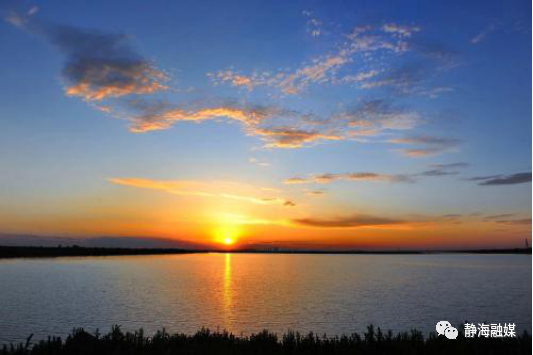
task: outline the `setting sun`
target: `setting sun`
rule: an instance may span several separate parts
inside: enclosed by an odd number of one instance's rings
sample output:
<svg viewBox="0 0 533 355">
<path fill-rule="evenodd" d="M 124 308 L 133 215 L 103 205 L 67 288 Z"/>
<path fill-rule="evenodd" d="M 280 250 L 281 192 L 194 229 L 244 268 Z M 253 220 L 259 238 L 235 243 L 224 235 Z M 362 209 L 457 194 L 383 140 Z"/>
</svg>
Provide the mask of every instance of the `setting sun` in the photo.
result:
<svg viewBox="0 0 533 355">
<path fill-rule="evenodd" d="M 235 240 L 229 237 L 226 238 L 224 238 L 223 243 L 227 245 L 231 245 L 234 244 L 235 241 L 233 241 Z"/>
<path fill-rule="evenodd" d="M 234 245 L 237 241 L 238 237 L 242 234 L 239 226 L 233 225 L 229 225 L 222 225 L 215 229 L 214 234 L 214 241 L 218 244 L 222 244 L 228 246 Z"/>
</svg>

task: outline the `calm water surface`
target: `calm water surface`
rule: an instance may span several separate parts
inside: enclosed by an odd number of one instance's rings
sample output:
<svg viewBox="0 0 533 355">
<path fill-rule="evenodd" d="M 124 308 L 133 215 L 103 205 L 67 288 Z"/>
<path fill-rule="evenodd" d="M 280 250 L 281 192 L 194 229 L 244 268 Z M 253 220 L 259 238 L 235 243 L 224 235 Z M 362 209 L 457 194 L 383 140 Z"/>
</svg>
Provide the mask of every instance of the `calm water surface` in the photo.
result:
<svg viewBox="0 0 533 355">
<path fill-rule="evenodd" d="M 515 322 L 519 332 L 525 329 L 531 332 L 532 278 L 531 257 L 523 255 L 299 255 L 277 254 L 191 254 L 185 255 L 100 257 L 0 260 L 0 342 L 19 341 L 33 332 L 38 339 L 50 334 L 64 335 L 74 327 L 105 331 L 113 324 L 119 324 L 127 330 L 145 329 L 149 334 L 163 327 L 172 332 L 193 333 L 203 326 L 225 328 L 237 334 L 247 334 L 265 329 L 281 333 L 289 329 L 331 334 L 349 333 L 363 330 L 370 323 L 395 331 L 415 328 L 431 331 L 438 320 L 447 320 L 457 327 L 465 321 L 493 323 Z"/>
</svg>

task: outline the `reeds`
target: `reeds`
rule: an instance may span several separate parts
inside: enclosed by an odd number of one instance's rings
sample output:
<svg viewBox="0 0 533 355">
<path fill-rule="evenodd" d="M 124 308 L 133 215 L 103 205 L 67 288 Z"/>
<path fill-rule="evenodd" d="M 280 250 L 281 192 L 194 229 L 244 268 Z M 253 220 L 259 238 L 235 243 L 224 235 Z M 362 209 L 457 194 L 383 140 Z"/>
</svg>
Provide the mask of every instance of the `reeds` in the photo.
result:
<svg viewBox="0 0 533 355">
<path fill-rule="evenodd" d="M 141 330 L 134 332 L 123 332 L 119 326 L 114 326 L 109 333 L 102 335 L 97 331 L 92 334 L 80 328 L 72 331 L 65 340 L 51 336 L 32 345 L 30 336 L 25 343 L 6 345 L 0 351 L 1 355 L 29 354 L 38 355 L 74 354 L 85 355 L 130 354 L 134 355 L 171 354 L 314 354 L 424 354 L 430 355 L 449 354 L 459 355 L 464 354 L 472 355 L 483 354 L 531 354 L 532 350 L 531 336 L 525 332 L 515 338 L 465 338 L 461 332 L 457 340 L 450 340 L 432 333 L 426 338 L 420 331 L 415 330 L 394 334 L 390 331 L 383 333 L 381 329 L 368 326 L 367 331 L 361 335 L 357 334 L 328 337 L 311 333 L 304 335 L 290 330 L 279 338 L 277 334 L 266 331 L 242 337 L 237 337 L 226 331 L 213 331 L 203 328 L 194 335 L 178 334 L 170 334 L 163 329 L 150 337 Z"/>
</svg>

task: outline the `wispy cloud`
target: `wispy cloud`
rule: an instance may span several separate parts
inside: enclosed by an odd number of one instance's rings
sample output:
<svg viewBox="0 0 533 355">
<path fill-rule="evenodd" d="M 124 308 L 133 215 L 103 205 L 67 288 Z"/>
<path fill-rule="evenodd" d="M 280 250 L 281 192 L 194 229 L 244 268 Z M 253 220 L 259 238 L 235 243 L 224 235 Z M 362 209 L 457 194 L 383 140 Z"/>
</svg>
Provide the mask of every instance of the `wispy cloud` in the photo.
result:
<svg viewBox="0 0 533 355">
<path fill-rule="evenodd" d="M 289 200 L 277 197 L 258 197 L 232 193 L 230 192 L 220 192 L 225 190 L 221 183 L 211 183 L 193 181 L 177 180 L 155 180 L 139 178 L 110 178 L 109 181 L 113 184 L 146 189 L 160 190 L 171 194 L 187 196 L 213 197 L 237 200 L 261 205 L 274 204 L 291 207 L 296 206 L 295 203 Z"/>
<path fill-rule="evenodd" d="M 531 226 L 532 222 L 532 219 L 530 218 L 524 218 L 524 219 L 504 220 L 497 220 L 496 223 L 511 225 L 520 226 L 524 225 Z"/>
<path fill-rule="evenodd" d="M 271 148 L 297 148 L 302 146 L 303 144 L 310 143 L 321 140 L 339 140 L 344 139 L 340 136 L 332 133 L 328 134 L 315 131 L 309 131 L 293 128 L 288 126 L 286 127 L 258 128 L 253 129 L 253 133 L 266 138 L 267 142 L 266 147 Z"/>
<path fill-rule="evenodd" d="M 249 158 L 248 161 L 249 163 L 263 167 L 270 167 L 271 165 L 271 164 L 267 162 L 261 161 L 259 159 L 252 157 L 253 158 Z"/>
<path fill-rule="evenodd" d="M 184 99 L 177 103 L 156 100 L 152 94 L 168 90 L 168 75 L 134 50 L 127 35 L 86 29 L 43 22 L 31 19 L 38 9 L 31 9 L 17 20 L 10 21 L 41 35 L 62 52 L 66 58 L 63 74 L 66 95 L 80 97 L 93 107 L 113 117 L 128 121 L 130 132 L 137 133 L 169 129 L 179 122 L 201 122 L 220 119 L 238 122 L 246 135 L 258 137 L 266 148 L 300 148 L 328 141 L 352 140 L 362 142 L 388 131 L 414 129 L 420 121 L 420 115 L 417 111 L 394 107 L 387 100 L 369 100 L 361 102 L 354 108 L 325 114 L 321 117 L 310 112 L 300 112 L 271 105 L 264 106 L 222 103 L 214 104 L 204 97 L 194 101 Z M 312 84 L 325 83 L 356 83 L 360 87 L 388 85 L 406 89 L 417 80 L 416 70 L 404 69 L 384 75 L 382 66 L 367 66 L 339 74 L 339 70 L 355 60 L 367 60 L 375 54 L 400 55 L 410 50 L 408 40 L 420 31 L 419 27 L 391 23 L 380 26 L 359 26 L 343 38 L 329 54 L 316 57 L 293 70 L 277 72 L 253 72 L 250 76 L 231 69 L 209 74 L 214 83 L 226 83 L 251 90 L 258 86 L 273 87 L 284 95 L 298 94 Z M 433 144 L 428 148 L 405 150 L 408 155 L 421 155 L 444 150 L 444 145 Z"/>
<path fill-rule="evenodd" d="M 227 83 L 239 87 L 245 87 L 250 90 L 259 86 L 267 86 L 276 88 L 284 95 L 296 95 L 308 88 L 311 84 L 330 83 L 336 84 L 354 82 L 362 83 L 374 77 L 381 71 L 378 67 L 346 74 L 340 78 L 336 77 L 340 69 L 353 62 L 360 56 L 368 62 L 370 53 L 385 52 L 395 56 L 408 51 L 407 39 L 416 32 L 420 31 L 419 27 L 409 26 L 401 26 L 394 24 L 387 24 L 380 27 L 365 26 L 356 28 L 349 34 L 344 37 L 344 41 L 331 53 L 316 57 L 292 71 L 283 71 L 275 73 L 267 72 L 254 73 L 249 76 L 232 70 L 220 70 L 215 73 L 208 73 L 214 84 Z M 308 24 L 312 24 L 311 34 L 317 36 L 321 34 L 321 22 L 314 18 L 310 12 L 303 12 L 309 19 Z"/>
<path fill-rule="evenodd" d="M 458 162 L 457 163 L 435 164 L 430 165 L 433 169 L 421 172 L 413 175 L 416 176 L 435 177 L 459 175 L 461 173 L 456 169 L 461 169 L 467 167 L 468 163 Z"/>
<path fill-rule="evenodd" d="M 469 165 L 466 163 L 459 162 L 457 163 L 439 164 L 429 165 L 435 168 L 417 173 L 405 174 L 383 174 L 371 172 L 340 173 L 342 174 L 334 173 L 312 174 L 305 178 L 301 177 L 294 177 L 284 180 L 283 183 L 288 185 L 293 184 L 304 184 L 313 183 L 326 184 L 336 180 L 357 181 L 392 182 L 390 183 L 413 183 L 422 177 L 438 177 L 459 175 L 461 172 L 452 169 L 460 169 Z"/>
<path fill-rule="evenodd" d="M 421 31 L 420 27 L 416 26 L 410 26 L 400 25 L 393 23 L 383 24 L 382 29 L 383 31 L 401 37 L 410 37 L 415 33 Z"/>
<path fill-rule="evenodd" d="M 130 131 L 137 133 L 142 133 L 150 131 L 167 129 L 177 122 L 186 121 L 200 122 L 220 118 L 224 118 L 239 122 L 248 135 L 260 137 L 265 143 L 266 148 L 297 148 L 323 140 L 340 140 L 345 138 L 326 127 L 319 127 L 315 124 L 305 126 L 306 118 L 297 112 L 289 111 L 274 107 L 240 107 L 223 106 L 193 110 L 185 110 L 179 107 L 175 108 L 165 103 L 141 103 L 135 106 L 141 113 L 128 119 L 132 122 Z M 285 124 L 278 123 L 282 120 Z"/>
<path fill-rule="evenodd" d="M 306 195 L 311 196 L 321 196 L 326 194 L 326 191 L 324 190 L 305 190 L 306 194 Z"/>
<path fill-rule="evenodd" d="M 318 218 L 305 218 L 293 219 L 292 222 L 296 224 L 310 227 L 327 228 L 347 228 L 368 227 L 390 225 L 402 223 L 402 221 L 388 218 L 368 215 L 352 215 L 354 216 L 338 217 L 328 219 Z"/>
<path fill-rule="evenodd" d="M 263 141 L 266 148 L 296 148 L 312 145 L 323 141 L 360 140 L 379 135 L 384 131 L 411 130 L 417 125 L 420 119 L 417 112 L 407 110 L 394 107 L 382 99 L 362 102 L 353 109 L 346 110 L 328 117 L 320 117 L 312 114 L 302 113 L 273 106 L 246 106 L 233 104 L 222 106 L 214 106 L 210 108 L 188 109 L 163 102 L 148 102 L 140 100 L 135 100 L 129 103 L 135 112 L 124 118 L 131 122 L 130 131 L 140 133 L 151 131 L 168 129 L 177 123 L 186 121 L 199 122 L 221 118 L 239 122 L 247 135 L 259 137 Z"/>
<path fill-rule="evenodd" d="M 389 182 L 414 182 L 409 175 L 392 175 L 367 172 L 354 172 L 352 173 L 344 173 L 340 174 L 328 173 L 311 175 L 307 178 L 295 177 L 287 179 L 283 182 L 286 184 L 315 183 L 326 184 L 336 180 L 359 181 Z"/>
<path fill-rule="evenodd" d="M 487 186 L 510 185 L 527 183 L 532 181 L 532 172 L 522 172 L 524 173 L 519 173 L 507 175 L 499 175 L 483 176 L 473 177 L 466 180 L 472 181 L 476 181 L 481 186 Z"/>
<path fill-rule="evenodd" d="M 306 29 L 307 33 L 313 37 L 317 37 L 321 35 L 323 32 L 322 26 L 322 22 L 315 16 L 314 15 L 312 11 L 305 10 L 302 12 L 303 16 L 307 19 L 306 25 Z"/>
<path fill-rule="evenodd" d="M 142 114 L 131 117 L 132 125 L 129 130 L 136 133 L 141 133 L 154 130 L 162 130 L 170 128 L 174 123 L 182 121 L 189 121 L 198 122 L 220 118 L 225 118 L 240 122 L 246 127 L 252 127 L 269 117 L 271 113 L 266 110 L 258 109 L 242 109 L 222 106 L 195 110 L 185 110 L 179 107 L 175 108 L 165 103 L 146 104 L 138 107 L 142 112 Z"/>
<path fill-rule="evenodd" d="M 465 168 L 469 166 L 469 164 L 465 162 L 454 162 L 456 163 L 451 163 L 435 164 L 429 165 L 432 167 L 438 169 L 448 169 Z"/>
<path fill-rule="evenodd" d="M 289 184 L 287 185 L 294 184 L 300 184 L 307 183 L 308 181 L 307 179 L 299 177 L 294 177 L 287 179 L 282 182 L 285 184 Z"/>
<path fill-rule="evenodd" d="M 462 141 L 452 138 L 425 136 L 411 136 L 413 137 L 397 138 L 389 140 L 390 143 L 404 145 L 416 145 L 416 148 L 404 148 L 397 150 L 409 157 L 422 157 L 430 155 L 434 155 L 449 151 L 456 150 Z"/>
<path fill-rule="evenodd" d="M 503 214 L 491 215 L 484 218 L 484 221 L 489 222 L 491 222 L 501 224 L 520 226 L 523 225 L 527 225 L 531 226 L 532 222 L 532 218 L 516 218 L 518 214 L 514 213 L 507 213 Z"/>
<path fill-rule="evenodd" d="M 424 95 L 433 98 L 438 98 L 442 93 L 453 91 L 453 89 L 448 87 L 427 87 L 429 84 L 429 80 L 432 76 L 430 67 L 421 61 L 411 63 L 402 65 L 392 69 L 383 74 L 373 76 L 370 78 L 361 82 L 358 88 L 365 89 L 386 88 L 390 89 L 396 94 L 411 94 Z"/>
<path fill-rule="evenodd" d="M 485 217 L 484 220 L 489 221 L 497 220 L 502 219 L 511 218 L 509 217 L 513 217 L 517 214 L 511 213 L 505 213 L 507 214 L 502 214 L 492 215 Z"/>
<path fill-rule="evenodd" d="M 4 20 L 14 26 L 22 28 L 27 26 L 30 21 L 31 21 L 33 16 L 39 11 L 39 6 L 31 6 L 27 11 L 23 12 L 9 11 L 4 16 Z"/>
<path fill-rule="evenodd" d="M 39 8 L 38 6 L 33 6 L 28 10 L 27 14 L 30 16 L 31 16 L 35 15 L 38 12 Z"/>
<path fill-rule="evenodd" d="M 471 44 L 477 44 L 484 40 L 487 36 L 488 35 L 496 29 L 496 25 L 494 24 L 492 24 L 490 25 L 481 31 L 477 34 L 470 40 Z"/>
<path fill-rule="evenodd" d="M 419 116 L 417 112 L 404 110 L 400 108 L 394 107 L 387 101 L 379 99 L 360 102 L 355 108 L 347 110 L 336 117 L 339 120 L 345 121 L 350 129 L 349 133 L 353 136 L 375 136 L 386 130 L 409 130 L 415 127 L 419 121 Z"/>
<path fill-rule="evenodd" d="M 434 176 L 432 177 L 444 176 L 457 175 L 460 173 L 456 171 L 448 171 L 440 169 L 433 169 L 431 170 L 427 170 L 416 175 L 421 176 Z"/>
</svg>

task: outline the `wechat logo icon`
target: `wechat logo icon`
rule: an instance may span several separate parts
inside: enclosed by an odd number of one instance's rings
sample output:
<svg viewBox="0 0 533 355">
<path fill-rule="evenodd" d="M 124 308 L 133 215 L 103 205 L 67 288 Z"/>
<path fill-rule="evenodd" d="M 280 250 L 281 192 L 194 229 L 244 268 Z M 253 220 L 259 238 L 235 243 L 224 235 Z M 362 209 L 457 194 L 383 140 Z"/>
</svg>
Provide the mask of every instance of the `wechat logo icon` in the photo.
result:
<svg viewBox="0 0 533 355">
<path fill-rule="evenodd" d="M 439 336 L 442 335 L 449 339 L 456 339 L 458 336 L 458 331 L 456 328 L 452 327 L 450 323 L 447 321 L 439 321 L 436 325 L 436 330 Z"/>
</svg>

